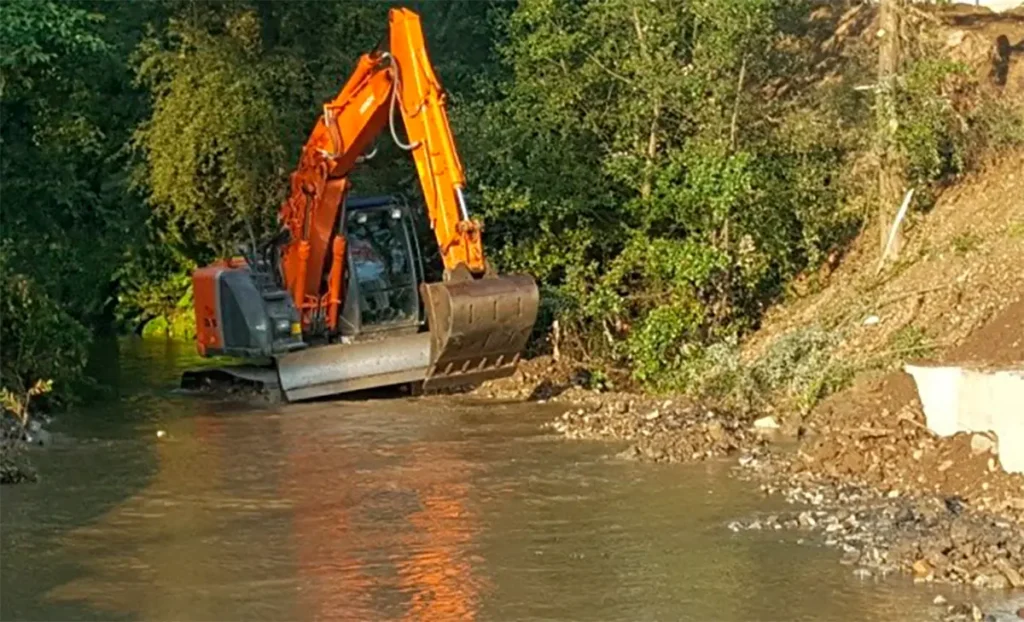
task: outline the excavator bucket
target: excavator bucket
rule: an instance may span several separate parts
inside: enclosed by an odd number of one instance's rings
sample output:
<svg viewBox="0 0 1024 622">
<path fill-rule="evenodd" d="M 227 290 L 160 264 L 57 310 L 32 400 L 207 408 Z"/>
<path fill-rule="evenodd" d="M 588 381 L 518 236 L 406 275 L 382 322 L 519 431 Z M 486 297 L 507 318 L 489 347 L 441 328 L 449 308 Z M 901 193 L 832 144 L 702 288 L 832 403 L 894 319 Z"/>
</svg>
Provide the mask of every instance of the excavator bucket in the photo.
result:
<svg viewBox="0 0 1024 622">
<path fill-rule="evenodd" d="M 538 288 L 533 278 L 526 275 L 510 275 L 421 284 L 421 291 L 430 331 L 430 365 L 423 385 L 426 390 L 481 382 L 510 375 L 514 372 L 536 320 L 539 302 Z"/>
</svg>

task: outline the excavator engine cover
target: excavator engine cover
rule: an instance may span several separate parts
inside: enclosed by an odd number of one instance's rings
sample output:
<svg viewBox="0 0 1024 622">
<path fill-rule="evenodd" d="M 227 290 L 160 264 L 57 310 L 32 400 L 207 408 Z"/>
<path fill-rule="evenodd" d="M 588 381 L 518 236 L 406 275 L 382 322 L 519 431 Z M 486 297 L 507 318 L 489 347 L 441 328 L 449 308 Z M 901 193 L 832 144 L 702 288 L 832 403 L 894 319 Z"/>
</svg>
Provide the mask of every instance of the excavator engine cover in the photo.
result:
<svg viewBox="0 0 1024 622">
<path fill-rule="evenodd" d="M 458 385 L 471 384 L 511 375 L 514 371 L 534 325 L 538 313 L 539 293 L 534 278 L 525 275 L 491 276 L 478 279 L 467 276 L 445 282 L 421 284 L 421 292 L 430 332 L 430 365 L 423 387 L 428 390 Z"/>
</svg>

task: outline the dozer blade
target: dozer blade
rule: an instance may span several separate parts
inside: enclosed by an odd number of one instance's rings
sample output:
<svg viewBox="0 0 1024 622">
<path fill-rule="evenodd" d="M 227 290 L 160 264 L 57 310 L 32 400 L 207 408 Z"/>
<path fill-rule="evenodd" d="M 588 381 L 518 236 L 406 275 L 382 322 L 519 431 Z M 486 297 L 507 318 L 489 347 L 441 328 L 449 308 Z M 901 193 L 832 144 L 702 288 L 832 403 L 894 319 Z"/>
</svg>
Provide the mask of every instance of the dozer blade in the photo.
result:
<svg viewBox="0 0 1024 622">
<path fill-rule="evenodd" d="M 317 346 L 276 358 L 280 387 L 289 402 L 385 386 L 423 381 L 426 376 L 430 361 L 430 337 L 427 332 L 403 335 L 391 335 L 378 340 L 345 344 Z"/>
<path fill-rule="evenodd" d="M 512 375 L 524 349 L 537 317 L 539 298 L 538 288 L 533 278 L 526 275 L 501 276 L 423 284 L 421 288 L 430 334 L 430 365 L 424 383 L 424 389 L 434 389 L 480 382 Z"/>
</svg>

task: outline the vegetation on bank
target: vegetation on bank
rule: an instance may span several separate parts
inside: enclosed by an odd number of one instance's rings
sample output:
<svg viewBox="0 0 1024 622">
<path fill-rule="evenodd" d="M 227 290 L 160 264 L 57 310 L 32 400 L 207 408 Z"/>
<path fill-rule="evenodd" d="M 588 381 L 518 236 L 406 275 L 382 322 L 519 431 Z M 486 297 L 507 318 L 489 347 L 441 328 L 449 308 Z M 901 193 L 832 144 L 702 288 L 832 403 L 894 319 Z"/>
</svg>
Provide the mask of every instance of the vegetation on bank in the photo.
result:
<svg viewBox="0 0 1024 622">
<path fill-rule="evenodd" d="M 731 353 L 794 278 L 836 258 L 874 212 L 872 150 L 874 131 L 872 14 L 868 6 L 795 0 L 639 0 L 420 1 L 400 3 L 422 12 L 433 61 L 450 95 L 453 124 L 470 176 L 472 208 L 485 222 L 487 247 L 501 270 L 528 270 L 543 284 L 542 334 L 558 318 L 564 343 L 583 358 L 627 365 L 637 380 L 655 389 L 721 390 L 725 387 L 783 387 L 807 400 L 841 382 L 845 372 L 819 363 L 834 337 L 811 332 L 781 343 L 753 372 Z M 90 337 L 95 331 L 136 329 L 190 336 L 189 270 L 270 231 L 295 158 L 321 103 L 339 88 L 359 54 L 375 46 L 386 26 L 387 3 L 212 1 L 101 2 L 96 0 L 12 0 L 2 5 L 0 70 L 2 211 L 0 215 L 0 274 L 3 320 L 2 385 L 19 396 L 40 380 L 54 380 L 53 400 L 67 400 L 82 374 Z M 979 165 L 989 153 L 1024 143 L 1024 120 L 1019 103 L 1001 97 L 975 67 L 947 54 L 919 16 L 907 22 L 919 29 L 893 90 L 901 172 L 927 201 L 930 191 Z M 418 192 L 409 161 L 384 138 L 378 156 L 357 175 L 357 192 Z"/>
</svg>

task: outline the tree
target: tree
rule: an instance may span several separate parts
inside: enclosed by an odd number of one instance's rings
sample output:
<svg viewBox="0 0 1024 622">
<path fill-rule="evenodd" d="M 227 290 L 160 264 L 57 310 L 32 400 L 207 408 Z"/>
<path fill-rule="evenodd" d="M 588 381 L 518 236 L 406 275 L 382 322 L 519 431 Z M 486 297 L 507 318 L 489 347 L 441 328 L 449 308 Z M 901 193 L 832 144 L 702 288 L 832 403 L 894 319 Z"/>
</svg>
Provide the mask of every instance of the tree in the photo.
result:
<svg viewBox="0 0 1024 622">
<path fill-rule="evenodd" d="M 879 29 L 878 74 L 876 94 L 876 152 L 878 160 L 878 206 L 877 215 L 880 234 L 880 252 L 890 258 L 897 258 L 902 245 L 902 235 L 894 222 L 902 195 L 904 184 L 896 135 L 898 126 L 894 96 L 896 85 L 895 81 L 901 65 L 900 34 L 900 24 L 903 8 L 901 0 L 881 0 L 879 4 Z M 892 232 L 892 242 L 888 241 Z"/>
</svg>

